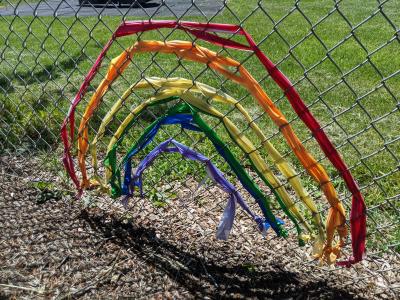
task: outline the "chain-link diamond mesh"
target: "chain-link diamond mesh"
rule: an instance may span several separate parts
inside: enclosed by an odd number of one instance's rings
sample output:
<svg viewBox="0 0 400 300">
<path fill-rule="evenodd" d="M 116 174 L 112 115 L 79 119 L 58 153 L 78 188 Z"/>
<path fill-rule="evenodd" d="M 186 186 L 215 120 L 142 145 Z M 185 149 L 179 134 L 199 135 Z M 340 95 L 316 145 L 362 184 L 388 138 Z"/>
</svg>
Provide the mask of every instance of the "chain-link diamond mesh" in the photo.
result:
<svg viewBox="0 0 400 300">
<path fill-rule="evenodd" d="M 395 298 L 399 296 L 400 204 L 400 4 L 398 0 L 376 1 L 259 1 L 155 0 L 149 1 L 63 0 L 36 1 L 0 0 L 0 141 L 1 191 L 0 202 L 0 295 L 64 298 L 70 297 L 221 298 L 334 298 Z M 75 197 L 76 192 L 61 163 L 60 127 L 73 98 L 96 58 L 122 20 L 159 20 L 163 19 L 238 24 L 251 34 L 259 47 L 291 81 L 338 150 L 358 183 L 367 205 L 367 255 L 364 260 L 348 269 L 320 266 L 311 255 L 311 246 L 299 247 L 292 223 L 274 203 L 273 212 L 284 220 L 290 238 L 277 238 L 271 230 L 264 239 L 249 218 L 238 207 L 233 230 L 227 242 L 215 240 L 215 230 L 229 196 L 208 179 L 203 165 L 187 160 L 176 154 L 162 154 L 144 174 L 144 197 L 134 196 L 125 209 L 119 201 L 95 190 L 85 192 L 79 202 Z M 104 116 L 130 85 L 148 77 L 180 77 L 205 83 L 231 95 L 243 105 L 279 151 L 292 163 L 325 220 L 329 206 L 319 187 L 308 175 L 285 142 L 281 133 L 246 90 L 206 65 L 187 61 L 169 53 L 135 53 L 130 65 L 102 98 L 102 104 L 89 122 L 89 140 L 93 139 Z M 104 76 L 112 59 L 137 40 L 184 40 L 209 48 L 220 55 L 234 58 L 251 73 L 285 115 L 305 146 L 326 169 L 347 211 L 351 209 L 351 196 L 339 174 L 324 155 L 281 91 L 252 52 L 242 52 L 208 44 L 185 32 L 173 29 L 161 29 L 121 38 L 115 41 L 77 110 L 76 121 L 80 119 L 91 96 Z M 238 189 L 254 211 L 259 213 L 250 196 L 204 134 L 172 126 L 163 126 L 148 148 L 152 148 L 168 138 L 173 138 L 208 156 Z M 156 88 L 148 90 L 135 90 L 112 120 L 98 146 L 100 166 L 111 138 L 130 110 L 157 92 Z M 148 108 L 140 115 L 120 147 L 118 159 L 122 157 L 147 126 L 163 114 L 171 103 Z M 267 196 L 273 198 L 273 192 L 255 175 L 248 158 L 230 138 L 220 120 L 204 115 L 206 121 L 226 143 Z M 235 108 L 216 104 L 217 108 L 234 122 L 253 143 L 264 158 L 269 161 L 260 141 Z M 285 177 L 277 175 L 294 200 L 296 195 Z M 299 200 L 295 200 L 309 221 L 312 217 Z M 150 150 L 146 150 L 133 159 L 135 166 Z M 344 257 L 351 255 L 350 239 L 344 249 Z M 223 34 L 225 38 L 241 42 L 238 36 Z M 280 173 L 271 165 L 273 173 Z"/>
</svg>

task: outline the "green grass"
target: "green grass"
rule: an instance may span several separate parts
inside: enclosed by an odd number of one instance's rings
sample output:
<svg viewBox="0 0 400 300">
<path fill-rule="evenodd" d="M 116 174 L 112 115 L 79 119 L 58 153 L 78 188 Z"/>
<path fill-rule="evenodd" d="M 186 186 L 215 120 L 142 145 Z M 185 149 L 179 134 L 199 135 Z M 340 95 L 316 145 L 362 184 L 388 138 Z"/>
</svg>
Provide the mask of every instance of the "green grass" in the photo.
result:
<svg viewBox="0 0 400 300">
<path fill-rule="evenodd" d="M 400 74 L 392 76 L 400 67 L 400 43 L 398 39 L 384 45 L 395 36 L 395 30 L 380 12 L 374 15 L 378 8 L 376 1 L 344 1 L 339 4 L 339 10 L 335 10 L 331 1 L 301 1 L 298 9 L 293 10 L 293 1 L 261 1 L 263 5 L 242 23 L 258 43 L 267 37 L 260 47 L 274 62 L 280 62 L 279 67 L 296 86 L 305 102 L 312 105 L 311 109 L 339 150 L 361 187 L 370 210 L 369 231 L 375 232 L 374 218 L 379 225 L 381 234 L 373 234 L 369 240 L 372 245 L 382 244 L 381 239 L 385 235 L 385 244 L 399 248 L 400 239 L 398 231 L 400 204 L 394 197 L 400 192 L 400 177 L 398 169 L 400 148 L 399 134 L 400 130 L 399 111 L 396 105 L 400 96 Z M 58 18 L 0 17 L 0 50 L 2 54 L 0 64 L 0 142 L 7 151 L 22 151 L 35 147 L 45 152 L 59 146 L 59 127 L 72 99 L 90 66 L 120 21 L 119 17 Z M 152 59 L 157 62 L 145 71 L 145 76 L 164 76 L 164 72 L 183 77 L 198 76 L 198 80 L 222 89 L 237 98 L 245 97 L 246 91 L 232 82 L 223 83 L 213 72 L 204 71 L 204 66 L 188 62 L 177 63 L 170 55 L 140 55 L 135 56 L 135 65 L 143 71 Z M 179 163 L 179 167 L 171 168 L 171 161 L 163 160 L 151 172 L 152 182 L 164 182 L 172 178 L 185 178 L 190 173 L 200 181 L 205 172 L 197 172 L 198 166 L 187 162 Z M 308 130 L 296 117 L 288 102 L 282 98 L 282 91 L 268 78 L 261 83 L 288 118 L 302 140 L 309 138 Z M 255 1 L 229 1 L 228 8 L 214 18 L 212 22 L 235 23 L 246 18 L 257 6 Z M 272 143 L 281 151 L 287 153 L 298 171 L 302 169 L 273 124 L 265 116 L 258 122 L 271 138 Z M 315 141 L 307 140 L 306 146 L 323 164 L 334 179 L 334 183 L 342 197 L 349 204 L 348 194 L 337 173 L 322 154 Z M 107 108 L 128 86 L 128 81 L 120 80 L 104 98 L 105 105 L 90 125 L 96 129 Z M 396 28 L 400 27 L 399 0 L 386 2 L 381 9 Z M 265 69 L 252 57 L 243 64 L 259 80 L 266 76 Z M 109 53 L 109 59 L 136 40 L 134 36 L 120 39 L 120 45 L 114 44 Z M 249 96 L 242 102 L 254 117 L 262 112 Z M 131 83 L 140 77 L 137 67 L 131 66 L 123 76 Z M 308 189 L 314 192 L 314 197 L 321 196 L 317 188 L 308 176 L 303 176 Z M 207 156 L 215 154 L 207 141 L 198 146 Z M 229 50 L 228 54 L 241 61 L 247 57 L 247 53 Z M 158 32 L 143 34 L 142 39 L 163 39 Z M 168 39 L 187 39 L 187 34 L 175 31 Z M 126 148 L 139 136 L 133 134 L 123 143 Z M 246 129 L 238 115 L 232 112 L 229 116 Z M 228 142 L 227 135 L 219 125 L 217 131 Z M 187 20 L 207 21 L 202 17 L 186 17 Z M 255 144 L 260 144 L 247 129 L 247 134 Z M 362 22 L 354 31 L 354 36 L 346 39 L 351 33 L 352 27 Z M 218 164 L 225 172 L 229 169 L 219 159 Z M 312 31 L 309 22 L 315 25 L 313 29 L 316 35 L 307 35 Z M 96 76 L 93 86 L 99 83 L 102 77 Z M 166 133 L 161 133 L 158 142 L 166 137 Z M 180 139 L 184 142 L 190 142 L 183 134 Z M 241 157 L 240 151 L 234 146 L 233 151 Z M 117 116 L 123 119 L 126 110 Z M 167 129 L 177 134 L 179 129 Z M 215 50 L 219 48 L 200 43 Z M 148 117 L 141 121 L 145 127 Z M 281 62 L 290 50 L 291 55 Z M 381 86 L 382 78 L 389 78 Z M 202 135 L 192 134 L 196 140 Z M 277 24 L 275 28 L 269 17 Z M 110 127 L 115 130 L 118 123 Z M 367 22 L 362 21 L 373 15 Z M 330 59 L 325 59 L 328 51 Z M 138 103 L 132 98 L 130 103 Z M 171 32 L 163 29 L 164 34 Z M 210 119 L 211 124 L 218 124 Z"/>
</svg>

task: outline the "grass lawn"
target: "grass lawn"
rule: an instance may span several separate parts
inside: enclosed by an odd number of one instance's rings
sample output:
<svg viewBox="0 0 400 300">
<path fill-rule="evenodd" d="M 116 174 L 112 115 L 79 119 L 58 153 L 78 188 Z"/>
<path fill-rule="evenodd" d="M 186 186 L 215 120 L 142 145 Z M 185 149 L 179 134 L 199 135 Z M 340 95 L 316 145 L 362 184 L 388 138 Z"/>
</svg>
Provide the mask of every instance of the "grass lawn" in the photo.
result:
<svg viewBox="0 0 400 300">
<path fill-rule="evenodd" d="M 336 145 L 361 187 L 370 211 L 369 231 L 374 233 L 368 241 L 376 246 L 385 237 L 384 245 L 399 248 L 400 239 L 398 227 L 400 207 L 398 197 L 400 186 L 399 160 L 400 154 L 400 114 L 398 105 L 400 90 L 400 42 L 395 29 L 400 27 L 400 1 L 386 1 L 379 13 L 376 1 L 341 1 L 336 10 L 331 1 L 301 1 L 296 10 L 292 1 L 265 1 L 257 10 L 257 1 L 228 1 L 228 8 L 213 18 L 211 22 L 238 23 L 240 19 L 244 28 L 251 33 L 262 49 L 296 85 L 300 94 Z M 45 152 L 59 145 L 59 128 L 70 102 L 97 55 L 121 20 L 117 17 L 62 17 L 55 19 L 51 17 L 0 17 L 0 142 L 5 152 L 23 152 L 25 148 L 33 151 L 33 146 Z M 276 147 L 287 155 L 298 171 L 302 169 L 276 128 L 254 103 L 243 88 L 206 69 L 204 65 L 188 62 L 179 62 L 170 55 L 141 54 L 134 57 L 134 62 L 104 98 L 105 105 L 90 125 L 96 129 L 112 101 L 141 76 L 181 77 L 192 78 L 221 89 L 240 100 L 254 117 L 259 117 L 258 122 Z M 254 57 L 248 53 L 230 50 L 220 52 L 245 62 L 244 65 L 262 85 L 283 112 L 307 147 L 326 167 L 342 199 L 349 205 L 349 196 L 342 181 L 309 135 L 305 127 L 297 118 L 281 92 Z M 200 181 L 203 174 L 198 174 L 193 163 L 181 162 L 169 176 L 185 178 L 189 172 Z M 163 30 L 143 34 L 140 39 L 161 39 L 168 34 L 168 39 L 189 39 L 186 33 Z M 129 36 L 114 44 L 108 55 L 109 59 L 136 40 L 136 36 Z M 154 183 L 166 175 L 166 171 L 171 169 L 167 160 L 163 161 L 151 173 Z M 316 199 L 321 196 L 318 188 L 304 173 L 303 180 Z M 216 155 L 209 143 L 203 141 L 197 148 L 207 155 Z M 217 127 L 217 132 L 228 142 L 227 135 L 215 120 L 207 119 Z M 238 115 L 232 112 L 228 115 L 245 129 Z M 150 114 L 146 114 L 139 122 L 144 127 L 151 119 Z M 124 142 L 125 148 L 138 137 L 137 132 Z M 103 151 L 113 129 L 118 127 L 115 121 L 102 147 Z M 185 17 L 186 20 L 207 21 L 204 17 Z M 247 128 L 246 133 L 258 147 L 259 143 Z M 189 144 L 189 135 L 180 135 L 180 140 Z M 228 167 L 219 160 L 217 165 L 226 171 Z M 238 148 L 233 146 L 233 151 L 244 160 Z M 96 76 L 93 87 L 100 82 L 102 76 Z M 126 109 L 117 116 L 120 121 L 126 113 Z M 201 135 L 190 133 L 192 139 L 199 139 Z M 100 69 L 103 75 L 109 60 Z M 200 43 L 216 51 L 220 48 Z M 131 97 L 129 105 L 140 101 Z M 179 133 L 178 129 L 170 128 L 168 132 Z M 158 142 L 168 135 L 163 131 Z M 161 110 L 152 110 L 158 116 Z M 375 234 L 377 226 L 381 232 Z M 82 112 L 84 105 L 77 111 Z"/>
</svg>

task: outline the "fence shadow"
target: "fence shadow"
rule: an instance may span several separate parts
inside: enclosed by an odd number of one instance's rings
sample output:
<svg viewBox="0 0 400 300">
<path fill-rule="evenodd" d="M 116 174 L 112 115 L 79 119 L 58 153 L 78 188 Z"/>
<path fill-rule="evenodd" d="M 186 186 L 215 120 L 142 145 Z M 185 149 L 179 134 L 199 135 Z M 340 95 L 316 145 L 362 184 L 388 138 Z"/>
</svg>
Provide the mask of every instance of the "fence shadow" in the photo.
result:
<svg viewBox="0 0 400 300">
<path fill-rule="evenodd" d="M 157 238 L 154 229 L 141 227 L 131 223 L 126 224 L 115 218 L 110 222 L 106 222 L 103 216 L 88 214 L 85 210 L 80 216 L 92 229 L 119 246 L 134 252 L 139 256 L 145 257 L 145 261 L 166 274 L 177 283 L 189 291 L 195 297 L 202 298 L 206 297 L 215 298 L 230 298 L 234 295 L 246 298 L 250 297 L 279 299 L 286 298 L 306 299 L 319 297 L 321 290 L 326 295 L 332 295 L 332 298 L 353 299 L 353 297 L 349 292 L 329 286 L 326 280 L 305 283 L 298 278 L 298 274 L 284 270 L 277 262 L 268 262 L 272 267 L 273 271 L 259 271 L 246 265 L 230 266 L 224 266 L 222 261 L 207 261 L 201 257 L 185 251 L 165 240 Z"/>
<path fill-rule="evenodd" d="M 59 61 L 57 65 L 53 63 L 42 64 L 38 67 L 36 65 L 34 69 L 32 69 L 21 71 L 14 71 L 13 73 L 5 74 L 0 74 L 0 92 L 7 93 L 11 93 L 15 91 L 15 88 L 13 87 L 12 80 L 16 80 L 20 84 L 25 86 L 30 85 L 36 83 L 43 83 L 54 80 L 61 77 L 65 73 L 74 69 L 82 62 L 88 57 L 84 54 L 80 53 L 71 54 L 67 59 Z"/>
</svg>

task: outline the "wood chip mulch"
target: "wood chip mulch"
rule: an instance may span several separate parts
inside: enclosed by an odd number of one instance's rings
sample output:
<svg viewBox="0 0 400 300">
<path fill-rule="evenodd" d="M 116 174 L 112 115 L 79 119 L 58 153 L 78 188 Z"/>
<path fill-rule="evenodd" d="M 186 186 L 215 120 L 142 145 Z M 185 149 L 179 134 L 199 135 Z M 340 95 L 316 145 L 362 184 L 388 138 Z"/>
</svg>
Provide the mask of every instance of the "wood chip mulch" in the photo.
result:
<svg viewBox="0 0 400 300">
<path fill-rule="evenodd" d="M 228 241 L 218 241 L 215 237 L 215 230 L 227 196 L 214 186 L 201 195 L 201 202 L 187 198 L 190 193 L 181 186 L 176 200 L 165 206 L 155 206 L 145 199 L 135 198 L 130 202 L 128 212 L 118 203 L 112 203 L 110 199 L 104 199 L 91 208 L 85 207 L 61 187 L 61 179 L 40 167 L 36 161 L 9 157 L 0 157 L 0 299 L 63 299 L 86 298 L 181 299 L 200 298 L 204 299 L 227 298 L 298 299 L 372 299 L 377 298 L 394 299 L 398 297 L 400 277 L 397 255 L 391 253 L 379 258 L 370 256 L 362 263 L 350 269 L 319 267 L 309 254 L 309 247 L 299 248 L 294 237 L 284 240 L 276 238 L 271 230 L 265 239 L 256 231 L 253 223 L 238 209 L 235 225 Z M 207 193 L 222 200 L 220 202 L 208 201 Z M 47 188 L 34 183 L 43 181 L 52 183 Z"/>
</svg>

